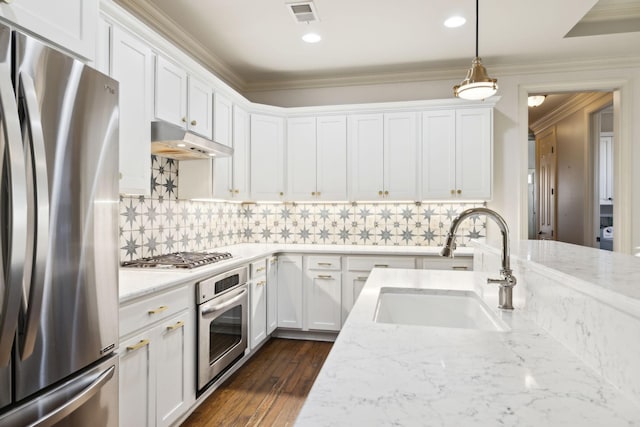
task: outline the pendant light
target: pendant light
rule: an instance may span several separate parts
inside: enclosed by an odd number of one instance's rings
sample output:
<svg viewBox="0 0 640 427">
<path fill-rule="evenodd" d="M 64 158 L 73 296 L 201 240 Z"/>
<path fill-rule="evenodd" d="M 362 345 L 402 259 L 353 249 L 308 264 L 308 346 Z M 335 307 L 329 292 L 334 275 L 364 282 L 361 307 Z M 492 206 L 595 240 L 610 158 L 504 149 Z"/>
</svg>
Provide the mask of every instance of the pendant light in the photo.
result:
<svg viewBox="0 0 640 427">
<path fill-rule="evenodd" d="M 493 79 L 488 76 L 486 69 L 482 64 L 481 59 L 478 55 L 478 44 L 479 0 L 476 0 L 476 35 L 475 56 L 472 62 L 472 66 L 468 71 L 465 79 L 460 84 L 453 87 L 454 92 L 454 96 L 465 99 L 472 100 L 482 100 L 495 94 L 497 90 L 497 79 Z"/>
</svg>

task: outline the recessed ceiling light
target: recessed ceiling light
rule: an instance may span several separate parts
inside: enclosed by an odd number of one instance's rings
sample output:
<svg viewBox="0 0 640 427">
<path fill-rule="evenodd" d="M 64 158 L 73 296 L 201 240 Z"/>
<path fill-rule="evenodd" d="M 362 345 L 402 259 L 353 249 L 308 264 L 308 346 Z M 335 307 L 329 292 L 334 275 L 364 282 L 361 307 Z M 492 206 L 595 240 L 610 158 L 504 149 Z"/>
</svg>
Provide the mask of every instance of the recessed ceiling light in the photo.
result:
<svg viewBox="0 0 640 427">
<path fill-rule="evenodd" d="M 449 18 L 444 22 L 445 26 L 449 28 L 456 28 L 461 26 L 465 24 L 467 20 L 463 17 L 459 16 L 453 16 Z"/>
<path fill-rule="evenodd" d="M 186 147 L 186 144 L 184 143 L 179 143 L 178 142 L 177 147 L 182 147 L 180 148 Z"/>
<path fill-rule="evenodd" d="M 308 33 L 302 36 L 302 40 L 308 43 L 316 43 L 322 40 L 322 38 L 319 34 L 315 33 Z"/>
</svg>

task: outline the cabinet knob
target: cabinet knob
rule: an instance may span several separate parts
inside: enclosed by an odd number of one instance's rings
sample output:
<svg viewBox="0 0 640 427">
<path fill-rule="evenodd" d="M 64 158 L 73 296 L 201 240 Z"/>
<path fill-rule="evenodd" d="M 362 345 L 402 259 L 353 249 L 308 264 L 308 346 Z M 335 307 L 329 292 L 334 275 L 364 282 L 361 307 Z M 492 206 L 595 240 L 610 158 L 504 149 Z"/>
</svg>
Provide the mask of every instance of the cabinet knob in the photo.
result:
<svg viewBox="0 0 640 427">
<path fill-rule="evenodd" d="M 260 281 L 255 284 L 258 286 L 264 286 L 266 283 L 266 281 L 262 280 L 264 281 Z"/>
<path fill-rule="evenodd" d="M 316 192 L 311 192 L 311 195 L 314 196 L 316 195 Z"/>
<path fill-rule="evenodd" d="M 239 189 L 235 189 L 234 192 L 234 193 L 239 194 Z"/>
<path fill-rule="evenodd" d="M 316 196 L 320 197 L 319 196 L 322 194 L 320 192 L 316 192 Z"/>
<path fill-rule="evenodd" d="M 279 192 L 279 195 L 282 196 L 284 195 L 284 192 Z"/>
<path fill-rule="evenodd" d="M 384 195 L 387 196 L 389 195 L 389 191 L 384 191 Z"/>
<path fill-rule="evenodd" d="M 181 121 L 184 123 L 186 123 L 186 117 L 182 117 Z"/>
<path fill-rule="evenodd" d="M 454 195 L 455 194 L 455 190 L 453 189 L 451 189 L 450 192 L 451 195 Z"/>
<path fill-rule="evenodd" d="M 382 196 L 383 195 L 383 191 L 381 189 L 378 193 L 379 196 Z"/>
<path fill-rule="evenodd" d="M 227 190 L 230 192 L 228 193 L 233 193 L 233 190 L 231 189 Z"/>
<path fill-rule="evenodd" d="M 196 126 L 197 125 L 197 121 L 196 120 L 193 120 L 189 123 L 193 126 Z"/>
<path fill-rule="evenodd" d="M 460 189 L 459 190 L 458 188 L 457 193 L 459 196 L 462 192 L 462 190 Z"/>
</svg>

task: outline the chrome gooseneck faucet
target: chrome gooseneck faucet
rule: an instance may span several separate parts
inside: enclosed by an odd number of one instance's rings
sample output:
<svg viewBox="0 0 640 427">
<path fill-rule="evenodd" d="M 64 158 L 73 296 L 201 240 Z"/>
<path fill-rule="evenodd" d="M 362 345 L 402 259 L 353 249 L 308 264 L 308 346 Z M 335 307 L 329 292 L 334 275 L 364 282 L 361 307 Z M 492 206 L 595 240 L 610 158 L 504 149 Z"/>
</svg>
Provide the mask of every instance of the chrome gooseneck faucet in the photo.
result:
<svg viewBox="0 0 640 427">
<path fill-rule="evenodd" d="M 508 228 L 506 222 L 499 214 L 492 210 L 484 207 L 466 209 L 453 220 L 449 231 L 445 245 L 441 252 L 441 256 L 453 257 L 453 252 L 456 248 L 455 241 L 455 234 L 461 222 L 469 217 L 476 216 L 481 214 L 493 219 L 499 227 L 502 235 L 502 267 L 500 271 L 501 279 L 488 279 L 487 282 L 499 285 L 499 308 L 509 310 L 513 310 L 512 297 L 512 289 L 517 283 L 516 277 L 512 273 L 510 266 L 510 260 Z"/>
</svg>

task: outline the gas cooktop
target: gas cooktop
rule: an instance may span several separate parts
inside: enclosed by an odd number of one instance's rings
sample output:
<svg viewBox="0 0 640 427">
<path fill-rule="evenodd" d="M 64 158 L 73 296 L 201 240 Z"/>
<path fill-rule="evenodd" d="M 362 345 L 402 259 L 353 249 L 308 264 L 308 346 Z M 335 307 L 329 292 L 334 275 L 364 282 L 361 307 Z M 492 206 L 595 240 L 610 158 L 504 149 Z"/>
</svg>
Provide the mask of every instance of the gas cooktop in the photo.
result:
<svg viewBox="0 0 640 427">
<path fill-rule="evenodd" d="M 167 268 L 190 269 L 232 258 L 232 254 L 225 252 L 177 252 L 168 254 L 138 259 L 139 260 L 125 261 L 120 264 L 124 267 L 151 268 Z"/>
</svg>

